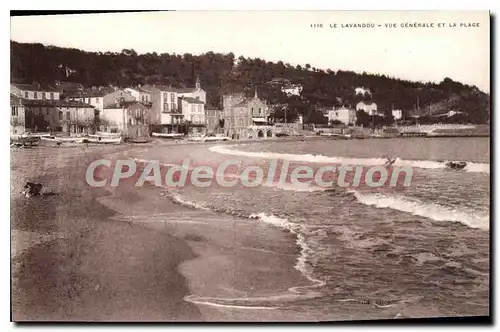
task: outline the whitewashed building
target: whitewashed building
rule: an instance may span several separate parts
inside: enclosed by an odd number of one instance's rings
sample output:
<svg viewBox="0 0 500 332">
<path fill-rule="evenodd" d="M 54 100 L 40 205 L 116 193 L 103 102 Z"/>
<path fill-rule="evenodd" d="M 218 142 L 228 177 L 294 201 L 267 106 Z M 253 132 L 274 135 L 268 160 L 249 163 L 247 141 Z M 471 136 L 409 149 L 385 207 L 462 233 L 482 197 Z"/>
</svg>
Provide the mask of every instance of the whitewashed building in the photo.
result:
<svg viewBox="0 0 500 332">
<path fill-rule="evenodd" d="M 398 109 L 396 110 L 392 110 L 392 115 L 395 121 L 396 120 L 401 120 L 402 118 L 402 110 Z"/>
<path fill-rule="evenodd" d="M 369 89 L 362 87 L 356 87 L 355 90 L 355 94 L 358 95 L 371 95 L 371 91 Z"/>
<path fill-rule="evenodd" d="M 328 113 L 328 120 L 329 122 L 334 121 L 339 121 L 346 125 L 354 125 L 356 122 L 356 110 L 344 107 L 343 107 L 337 109 L 331 110 Z"/>
<path fill-rule="evenodd" d="M 358 111 L 362 110 L 368 114 L 369 116 L 376 115 L 378 112 L 378 108 L 376 103 L 374 102 L 368 102 L 360 101 L 356 106 L 356 110 Z"/>
</svg>

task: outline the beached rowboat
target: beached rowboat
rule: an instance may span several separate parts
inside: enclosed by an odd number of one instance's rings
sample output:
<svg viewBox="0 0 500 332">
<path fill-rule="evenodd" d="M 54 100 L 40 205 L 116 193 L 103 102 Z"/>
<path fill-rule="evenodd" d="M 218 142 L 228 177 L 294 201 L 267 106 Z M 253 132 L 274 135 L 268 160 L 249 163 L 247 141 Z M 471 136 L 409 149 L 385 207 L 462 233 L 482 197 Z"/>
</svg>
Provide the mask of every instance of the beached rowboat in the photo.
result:
<svg viewBox="0 0 500 332">
<path fill-rule="evenodd" d="M 122 137 L 103 137 L 95 135 L 89 135 L 89 137 L 84 139 L 83 142 L 84 143 L 91 143 L 110 144 L 117 144 L 121 143 L 122 139 Z"/>
<path fill-rule="evenodd" d="M 184 137 L 184 134 L 176 133 L 152 133 L 152 136 L 155 137 L 170 139 L 176 139 Z"/>
</svg>

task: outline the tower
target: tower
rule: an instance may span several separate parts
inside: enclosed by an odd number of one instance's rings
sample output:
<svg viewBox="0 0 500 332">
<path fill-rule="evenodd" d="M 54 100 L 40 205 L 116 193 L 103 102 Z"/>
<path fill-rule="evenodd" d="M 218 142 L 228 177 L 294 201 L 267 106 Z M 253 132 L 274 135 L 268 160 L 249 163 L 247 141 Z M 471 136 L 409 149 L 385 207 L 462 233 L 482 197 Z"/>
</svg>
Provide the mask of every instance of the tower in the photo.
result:
<svg viewBox="0 0 500 332">
<path fill-rule="evenodd" d="M 254 99 L 258 99 L 257 89 L 255 87 L 255 90 Z"/>
<path fill-rule="evenodd" d="M 201 89 L 200 78 L 199 80 L 199 75 L 197 75 L 196 82 L 196 90 L 200 90 Z"/>
</svg>

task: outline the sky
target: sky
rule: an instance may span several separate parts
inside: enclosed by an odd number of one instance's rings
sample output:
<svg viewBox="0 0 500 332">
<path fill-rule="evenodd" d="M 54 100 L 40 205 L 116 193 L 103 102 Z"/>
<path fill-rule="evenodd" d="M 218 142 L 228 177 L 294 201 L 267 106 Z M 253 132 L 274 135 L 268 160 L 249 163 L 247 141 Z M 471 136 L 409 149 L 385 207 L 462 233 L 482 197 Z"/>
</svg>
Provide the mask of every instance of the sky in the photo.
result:
<svg viewBox="0 0 500 332">
<path fill-rule="evenodd" d="M 179 11 L 173 12 L 123 13 L 11 17 L 11 39 L 18 42 L 34 42 L 91 51 L 110 51 L 119 52 L 123 49 L 133 49 L 139 53 L 155 52 L 160 53 L 184 53 L 201 54 L 209 51 L 225 53 L 232 52 L 237 56 L 256 57 L 269 61 L 305 65 L 325 69 L 374 73 L 423 82 L 438 82 L 447 77 L 465 84 L 475 85 L 485 92 L 490 92 L 490 40 L 489 13 L 485 11 L 456 12 L 434 11 L 393 12 L 359 11 Z M 344 27 L 348 24 L 364 24 L 375 25 L 367 28 Z M 404 24 L 434 24 L 434 27 L 409 27 Z M 323 27 L 312 27 L 315 23 Z M 393 23 L 396 27 L 385 27 Z"/>
</svg>

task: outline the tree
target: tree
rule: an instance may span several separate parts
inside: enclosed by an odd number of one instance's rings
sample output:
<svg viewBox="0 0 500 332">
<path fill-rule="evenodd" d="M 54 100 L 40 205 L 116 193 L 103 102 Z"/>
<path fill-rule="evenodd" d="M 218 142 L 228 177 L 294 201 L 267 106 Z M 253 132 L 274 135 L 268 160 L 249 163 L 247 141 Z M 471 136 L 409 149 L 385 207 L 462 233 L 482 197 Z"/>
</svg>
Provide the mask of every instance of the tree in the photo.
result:
<svg viewBox="0 0 500 332">
<path fill-rule="evenodd" d="M 363 110 L 357 110 L 356 113 L 356 125 L 359 126 L 370 126 L 371 124 L 371 120 L 369 115 Z"/>
<path fill-rule="evenodd" d="M 283 106 L 279 105 L 272 108 L 270 116 L 272 118 L 277 122 L 292 123 L 296 121 L 298 117 L 298 113 L 297 113 L 296 109 L 289 109 L 288 106 Z"/>
<path fill-rule="evenodd" d="M 332 126 L 337 126 L 344 125 L 344 123 L 343 122 L 336 119 L 332 119 L 334 120 L 330 120 L 329 123 Z"/>
<path fill-rule="evenodd" d="M 467 121 L 474 123 L 488 123 L 490 116 L 490 96 L 473 86 L 469 86 L 446 77 L 440 84 L 415 82 L 367 72 L 361 74 L 345 70 L 319 69 L 305 63 L 304 68 L 279 61 L 275 62 L 241 56 L 235 62 L 235 55 L 210 52 L 198 55 L 188 54 L 148 53 L 139 55 L 134 49 L 124 49 L 120 52 L 87 52 L 79 50 L 39 44 L 25 44 L 11 41 L 11 80 L 20 83 L 31 83 L 37 81 L 43 84 L 53 84 L 55 80 L 79 82 L 86 87 L 116 85 L 123 87 L 134 84 L 162 84 L 180 88 L 193 86 L 197 75 L 201 77 L 203 89 L 207 92 L 207 104 L 220 108 L 222 94 L 246 91 L 253 95 L 254 86 L 259 87 L 259 95 L 271 104 L 288 104 L 290 110 L 295 109 L 297 113 L 320 122 L 320 115 L 311 115 L 310 110 L 314 108 L 332 107 L 338 103 L 337 98 L 346 106 L 355 104 L 363 98 L 355 95 L 354 88 L 360 86 L 371 89 L 372 94 L 364 97 L 376 102 L 380 109 L 390 109 L 393 104 L 399 109 L 416 109 L 417 99 L 420 107 L 430 105 L 434 108 L 448 109 L 455 104 L 467 115 Z M 300 84 L 303 88 L 298 101 L 294 100 L 281 93 L 281 87 L 271 83 L 276 80 Z M 75 70 L 70 76 L 66 78 L 66 67 Z M 439 121 L 434 118 L 428 121 Z"/>
</svg>

